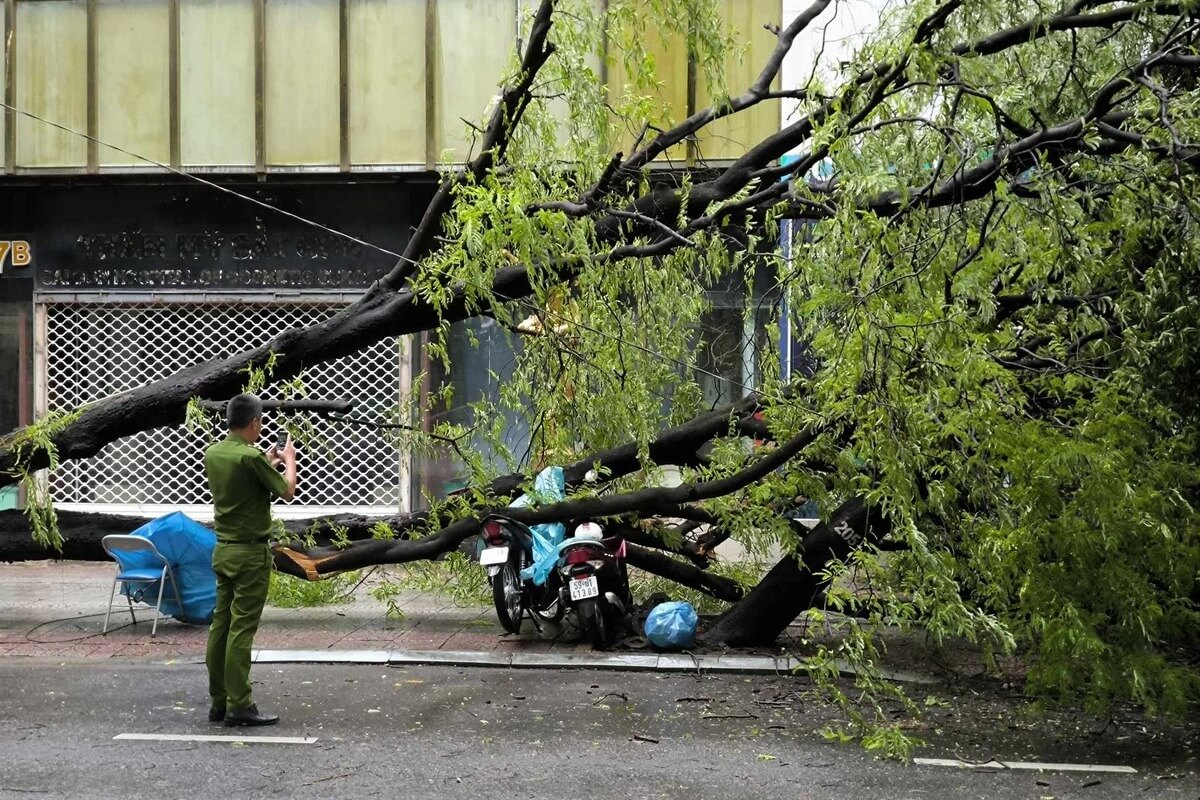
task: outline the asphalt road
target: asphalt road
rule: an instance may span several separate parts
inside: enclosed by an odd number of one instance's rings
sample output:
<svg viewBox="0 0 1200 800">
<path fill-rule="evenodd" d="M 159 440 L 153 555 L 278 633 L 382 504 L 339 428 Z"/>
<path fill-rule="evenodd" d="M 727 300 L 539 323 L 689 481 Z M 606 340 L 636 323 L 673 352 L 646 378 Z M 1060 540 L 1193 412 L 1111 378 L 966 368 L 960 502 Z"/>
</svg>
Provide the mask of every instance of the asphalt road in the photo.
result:
<svg viewBox="0 0 1200 800">
<path fill-rule="evenodd" d="M 833 798 L 840 800 L 914 798 L 1200 798 L 1200 781 L 1190 745 L 1157 763 L 1142 763 L 1138 775 L 970 771 L 877 760 L 859 747 L 828 742 L 817 733 L 830 714 L 802 701 L 802 685 L 796 678 L 572 671 L 301 665 L 255 667 L 256 698 L 261 708 L 282 714 L 282 724 L 252 734 L 317 738 L 316 744 L 241 744 L 180 741 L 114 741 L 115 734 L 227 734 L 228 729 L 207 722 L 204 668 L 197 664 L 142 665 L 101 662 L 73 663 L 0 659 L 0 798 L 211 798 L 306 797 L 638 799 Z M 918 755 L 947 756 L 967 745 L 953 736 Z M 987 720 L 971 728 L 980 741 L 1012 741 L 1013 726 L 1002 725 L 1009 739 L 989 739 Z M 1054 759 L 1057 753 L 995 752 L 996 757 Z"/>
</svg>

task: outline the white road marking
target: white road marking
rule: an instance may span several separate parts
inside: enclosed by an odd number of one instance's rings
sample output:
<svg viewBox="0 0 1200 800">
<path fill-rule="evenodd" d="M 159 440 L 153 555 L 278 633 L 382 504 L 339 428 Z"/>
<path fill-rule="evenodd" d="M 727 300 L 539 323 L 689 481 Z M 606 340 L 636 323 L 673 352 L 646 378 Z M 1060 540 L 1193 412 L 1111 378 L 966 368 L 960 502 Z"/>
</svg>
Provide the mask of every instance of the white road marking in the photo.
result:
<svg viewBox="0 0 1200 800">
<path fill-rule="evenodd" d="M 297 737 L 242 735 L 192 735 L 123 733 L 113 736 L 114 740 L 161 741 L 219 742 L 232 743 L 236 742 L 247 743 L 278 744 L 313 744 L 318 741 L 317 737 Z"/>
<path fill-rule="evenodd" d="M 1097 772 L 1110 773 L 1136 774 L 1137 770 L 1131 767 L 1118 765 L 1099 765 L 1067 763 L 1012 761 L 965 762 L 955 759 L 925 758 L 914 758 L 913 763 L 918 764 L 973 769 L 1012 769 L 1046 771 Z"/>
</svg>

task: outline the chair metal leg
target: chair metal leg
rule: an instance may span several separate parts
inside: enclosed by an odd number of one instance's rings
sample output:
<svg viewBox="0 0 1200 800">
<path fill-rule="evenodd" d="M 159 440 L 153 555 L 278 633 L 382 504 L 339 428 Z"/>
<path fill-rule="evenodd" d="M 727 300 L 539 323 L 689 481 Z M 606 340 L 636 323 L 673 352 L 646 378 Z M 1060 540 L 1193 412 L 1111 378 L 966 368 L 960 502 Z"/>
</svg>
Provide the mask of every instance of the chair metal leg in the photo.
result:
<svg viewBox="0 0 1200 800">
<path fill-rule="evenodd" d="M 126 594 L 130 615 L 131 613 L 132 624 L 136 625 L 137 621 L 134 612 L 134 608 L 133 604 L 132 597 Z"/>
<path fill-rule="evenodd" d="M 114 578 L 112 589 L 110 593 L 110 599 L 107 606 L 105 619 L 102 631 L 102 635 L 106 635 L 111 611 L 111 607 L 115 598 L 115 596 L 118 580 Z"/>
<path fill-rule="evenodd" d="M 155 615 L 151 636 L 153 639 L 156 634 L 157 623 L 161 615 L 161 603 L 165 587 L 167 569 L 164 567 L 163 575 L 160 579 L 160 588 L 157 601 L 155 607 Z"/>
<path fill-rule="evenodd" d="M 181 617 L 184 615 L 184 607 L 177 581 L 173 572 L 169 572 L 169 577 L 170 577 L 177 604 L 179 608 Z"/>
</svg>

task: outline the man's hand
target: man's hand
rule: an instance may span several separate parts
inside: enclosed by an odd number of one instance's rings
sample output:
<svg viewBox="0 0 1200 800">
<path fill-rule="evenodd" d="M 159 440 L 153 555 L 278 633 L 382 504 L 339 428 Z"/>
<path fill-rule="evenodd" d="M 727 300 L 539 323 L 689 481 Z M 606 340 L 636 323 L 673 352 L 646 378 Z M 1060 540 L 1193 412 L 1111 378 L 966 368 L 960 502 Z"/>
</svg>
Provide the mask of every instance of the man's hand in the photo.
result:
<svg viewBox="0 0 1200 800">
<path fill-rule="evenodd" d="M 296 450 L 292 440 L 289 436 L 284 447 L 274 455 L 285 465 L 284 476 L 288 486 L 287 491 L 281 496 L 283 500 L 290 501 L 295 495 L 297 484 Z"/>
<path fill-rule="evenodd" d="M 289 437 L 282 451 L 278 454 L 282 463 L 293 465 L 295 464 L 297 455 L 293 440 Z"/>
<path fill-rule="evenodd" d="M 285 462 L 277 446 L 273 445 L 264 453 L 272 467 L 277 467 Z"/>
</svg>

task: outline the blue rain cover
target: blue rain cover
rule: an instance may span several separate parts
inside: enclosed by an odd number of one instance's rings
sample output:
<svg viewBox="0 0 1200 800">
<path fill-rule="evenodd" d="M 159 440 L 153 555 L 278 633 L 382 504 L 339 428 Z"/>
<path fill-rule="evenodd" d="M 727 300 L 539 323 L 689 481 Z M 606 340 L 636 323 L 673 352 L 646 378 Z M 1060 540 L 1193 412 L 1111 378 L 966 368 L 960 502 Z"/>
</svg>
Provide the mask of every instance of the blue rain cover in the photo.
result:
<svg viewBox="0 0 1200 800">
<path fill-rule="evenodd" d="M 673 601 L 656 605 L 651 611 L 644 624 L 644 632 L 648 640 L 656 647 L 663 649 L 678 649 L 694 646 L 698 620 L 697 613 L 690 603 L 683 601 Z"/>
<path fill-rule="evenodd" d="M 216 596 L 216 577 L 212 567 L 212 557 L 217 537 L 213 531 L 180 512 L 175 512 L 151 521 L 131 534 L 149 539 L 168 562 L 178 582 L 183 608 L 179 607 L 170 585 L 164 587 L 161 609 L 164 614 L 191 624 L 208 624 L 212 621 Z M 157 567 L 149 554 L 135 553 L 119 553 L 122 568 Z M 156 582 L 151 585 L 125 584 L 121 594 L 141 590 L 143 602 L 153 603 L 157 598 L 160 585 Z"/>
<path fill-rule="evenodd" d="M 532 579 L 536 585 L 544 585 L 558 559 L 558 546 L 565 537 L 565 526 L 561 523 L 545 523 L 531 526 L 533 537 L 533 555 L 534 563 L 520 572 L 523 580 Z M 542 470 L 536 477 L 533 495 L 523 495 L 511 503 L 509 507 L 517 507 L 558 502 L 565 498 L 565 479 L 563 469 L 553 465 Z"/>
</svg>

